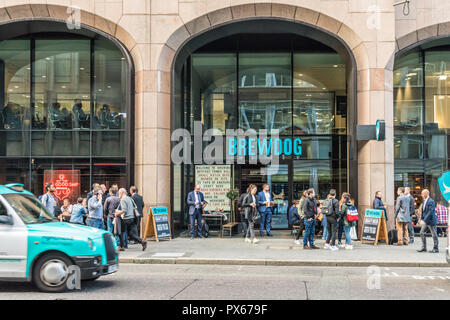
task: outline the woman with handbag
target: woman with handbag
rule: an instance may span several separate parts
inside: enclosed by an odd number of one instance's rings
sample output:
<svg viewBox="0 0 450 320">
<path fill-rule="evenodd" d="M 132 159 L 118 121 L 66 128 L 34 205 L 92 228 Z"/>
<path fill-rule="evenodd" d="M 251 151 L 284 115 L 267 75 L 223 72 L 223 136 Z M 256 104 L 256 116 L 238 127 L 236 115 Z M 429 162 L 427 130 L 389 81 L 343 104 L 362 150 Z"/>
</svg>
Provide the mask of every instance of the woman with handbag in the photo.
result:
<svg viewBox="0 0 450 320">
<path fill-rule="evenodd" d="M 248 222 L 248 227 L 245 242 L 255 244 L 259 242 L 259 240 L 255 238 L 254 224 L 258 222 L 259 218 L 259 212 L 257 209 L 258 203 L 257 205 L 256 197 L 257 189 L 256 185 L 251 184 L 248 189 L 249 191 L 243 202 L 243 207 L 245 211 L 245 217 Z"/>
<path fill-rule="evenodd" d="M 345 235 L 346 241 L 345 249 L 349 250 L 353 250 L 352 239 L 350 232 L 351 232 L 351 228 L 356 226 L 356 222 L 355 220 L 351 221 L 350 216 L 352 213 L 352 216 L 355 210 L 357 215 L 357 211 L 352 202 L 350 196 L 347 192 L 344 196 L 344 201 L 341 208 L 340 212 L 341 218 L 343 221 Z M 348 215 L 349 217 L 346 216 Z"/>
</svg>

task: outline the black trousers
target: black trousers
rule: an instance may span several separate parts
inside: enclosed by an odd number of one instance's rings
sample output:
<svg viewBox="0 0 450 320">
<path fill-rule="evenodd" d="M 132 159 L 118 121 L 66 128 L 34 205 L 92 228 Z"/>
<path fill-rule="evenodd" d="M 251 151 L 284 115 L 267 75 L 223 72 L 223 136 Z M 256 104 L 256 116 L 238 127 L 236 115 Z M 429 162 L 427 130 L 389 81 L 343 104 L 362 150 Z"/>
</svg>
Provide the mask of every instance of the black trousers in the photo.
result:
<svg viewBox="0 0 450 320">
<path fill-rule="evenodd" d="M 135 221 L 135 219 L 125 219 L 123 220 L 122 221 L 122 231 L 120 235 L 119 234 L 120 241 L 120 245 L 123 249 L 124 245 L 124 237 L 123 235 L 125 231 L 127 234 L 128 240 L 134 240 L 137 242 L 142 244 L 142 240 L 137 233 L 137 227 Z"/>
<path fill-rule="evenodd" d="M 245 214 L 243 213 L 241 213 L 241 221 L 243 225 L 243 231 L 244 237 L 247 233 L 247 231 L 249 224 L 248 220 L 245 218 Z"/>
<path fill-rule="evenodd" d="M 302 235 L 304 228 L 305 230 L 304 219 L 300 219 L 300 222 L 297 224 L 295 224 L 300 226 L 300 227 L 296 236 L 296 240 L 299 240 Z"/>
<path fill-rule="evenodd" d="M 327 219 L 327 225 L 328 233 L 326 241 L 327 244 L 330 244 L 330 239 L 331 241 L 331 246 L 335 246 L 335 243 L 337 235 L 338 228 L 337 223 L 337 221 L 333 219 L 331 220 Z"/>
</svg>

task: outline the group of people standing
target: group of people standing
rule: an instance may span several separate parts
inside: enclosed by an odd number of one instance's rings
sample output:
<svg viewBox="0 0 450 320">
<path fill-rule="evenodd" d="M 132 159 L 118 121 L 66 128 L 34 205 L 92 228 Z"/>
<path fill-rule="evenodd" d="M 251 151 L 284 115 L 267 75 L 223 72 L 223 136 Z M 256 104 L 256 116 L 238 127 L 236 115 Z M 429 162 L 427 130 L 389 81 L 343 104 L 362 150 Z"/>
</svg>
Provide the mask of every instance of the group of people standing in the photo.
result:
<svg viewBox="0 0 450 320">
<path fill-rule="evenodd" d="M 46 185 L 46 193 L 39 198 L 50 213 L 62 221 L 78 224 L 83 224 L 100 229 L 107 230 L 115 235 L 119 251 L 123 251 L 128 245 L 128 240 L 132 240 L 142 245 L 142 250 L 145 250 L 147 246 L 146 241 L 139 237 L 140 229 L 140 222 L 143 212 L 144 203 L 142 197 L 135 186 L 130 187 L 130 196 L 125 188 L 118 188 L 118 184 L 112 184 L 107 193 L 106 185 L 102 184 L 94 183 L 91 190 L 84 199 L 80 197 L 74 205 L 70 204 L 70 200 L 65 198 L 62 205 L 58 206 L 58 201 L 54 194 L 56 188 L 50 183 Z"/>
<path fill-rule="evenodd" d="M 325 240 L 324 249 L 336 251 L 340 248 L 344 248 L 349 250 L 353 249 L 351 233 L 351 228 L 356 226 L 356 220 L 347 218 L 357 216 L 357 211 L 351 198 L 350 194 L 346 192 L 342 194 L 341 200 L 336 199 L 337 194 L 335 189 L 331 189 L 325 200 L 320 203 L 316 197 L 315 190 L 312 188 L 303 192 L 301 199 L 295 201 L 290 211 L 291 223 L 294 226 L 298 226 L 298 231 L 295 242 L 296 245 L 300 245 L 300 238 L 304 230 L 303 241 L 303 249 L 320 249 L 315 245 L 314 240 L 316 225 L 319 221 L 320 216 L 324 227 L 323 235 Z M 345 234 L 345 246 L 341 241 L 343 233 Z"/>
</svg>

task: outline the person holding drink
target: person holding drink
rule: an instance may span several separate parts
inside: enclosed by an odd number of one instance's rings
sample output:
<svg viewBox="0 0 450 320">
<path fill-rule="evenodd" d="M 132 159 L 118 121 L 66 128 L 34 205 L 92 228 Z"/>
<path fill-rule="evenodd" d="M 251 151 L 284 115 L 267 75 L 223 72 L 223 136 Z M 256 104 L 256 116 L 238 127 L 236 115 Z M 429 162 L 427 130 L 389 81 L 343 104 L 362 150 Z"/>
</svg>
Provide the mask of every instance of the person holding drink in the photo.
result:
<svg viewBox="0 0 450 320">
<path fill-rule="evenodd" d="M 266 231 L 266 235 L 270 237 L 272 236 L 271 231 L 271 225 L 273 209 L 274 204 L 272 194 L 271 195 L 269 184 L 264 184 L 262 191 L 258 193 L 258 209 L 260 213 L 261 217 L 260 226 L 260 236 L 264 236 L 264 224 Z"/>
</svg>

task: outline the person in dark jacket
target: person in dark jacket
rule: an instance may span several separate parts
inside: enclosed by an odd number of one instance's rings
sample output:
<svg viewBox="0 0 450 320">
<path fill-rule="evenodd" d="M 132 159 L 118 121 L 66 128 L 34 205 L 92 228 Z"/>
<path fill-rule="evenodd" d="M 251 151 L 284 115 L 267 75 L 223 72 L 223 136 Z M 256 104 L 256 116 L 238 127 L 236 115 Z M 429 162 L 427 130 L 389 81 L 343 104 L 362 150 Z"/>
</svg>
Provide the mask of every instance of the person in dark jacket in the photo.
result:
<svg viewBox="0 0 450 320">
<path fill-rule="evenodd" d="M 94 195 L 94 191 L 95 193 L 99 188 L 100 190 L 100 185 L 98 183 L 94 183 L 92 187 L 92 190 L 88 193 L 86 197 L 87 199 L 87 203 L 89 203 L 90 198 Z"/>
<path fill-rule="evenodd" d="M 319 247 L 315 246 L 314 243 L 315 225 L 316 221 L 315 221 L 318 211 L 318 207 L 319 205 L 315 198 L 315 192 L 313 188 L 308 190 L 308 196 L 304 202 L 304 209 L 305 219 L 304 217 L 305 231 L 303 241 L 303 249 L 319 249 Z"/>
<path fill-rule="evenodd" d="M 422 208 L 422 213 L 420 222 L 421 226 L 420 235 L 422 242 L 422 249 L 418 250 L 418 252 L 426 252 L 426 240 L 425 233 L 428 228 L 432 235 L 434 243 L 434 247 L 431 253 L 439 253 L 438 247 L 437 226 L 437 216 L 435 210 L 436 205 L 434 200 L 429 196 L 429 190 L 424 189 L 421 194 L 423 199 Z"/>
<path fill-rule="evenodd" d="M 328 203 L 329 205 L 328 210 L 328 214 L 322 218 L 327 220 L 327 224 L 328 232 L 324 249 L 339 250 L 335 245 L 337 233 L 337 222 L 340 216 L 339 211 L 339 202 L 336 198 L 336 190 L 331 188 L 329 195 Z M 331 245 L 329 244 L 331 240 Z"/>
<path fill-rule="evenodd" d="M 414 243 L 414 237 L 415 235 L 413 223 L 412 219 L 414 214 L 415 214 L 415 200 L 413 196 L 411 195 L 409 187 L 405 187 L 405 195 L 408 196 L 410 201 L 409 202 L 410 207 L 409 209 L 411 218 L 409 224 L 408 223 L 409 242 L 410 244 Z"/>
<path fill-rule="evenodd" d="M 375 194 L 375 197 L 373 201 L 373 209 L 382 210 L 384 211 L 384 213 L 386 221 L 388 220 L 387 215 L 387 211 L 382 200 L 382 195 L 381 191 L 377 191 Z"/>
<path fill-rule="evenodd" d="M 349 193 L 345 193 L 344 197 L 344 201 L 342 205 L 341 204 L 340 215 L 341 219 L 343 222 L 345 236 L 346 240 L 346 245 L 343 247 L 347 250 L 352 250 L 353 248 L 352 240 L 351 235 L 351 228 L 356 226 L 356 221 L 351 222 L 347 220 L 347 214 L 349 210 L 355 210 L 354 204 L 351 200 L 351 196 Z"/>
<path fill-rule="evenodd" d="M 142 196 L 138 194 L 138 190 L 136 186 L 131 186 L 130 189 L 131 198 L 132 198 L 141 216 L 136 218 L 136 223 L 137 229 L 139 236 L 141 233 L 141 220 L 143 216 L 144 203 L 143 198 Z"/>
<path fill-rule="evenodd" d="M 245 241 L 251 243 L 255 244 L 259 242 L 259 241 L 255 236 L 254 226 L 255 222 L 255 217 L 258 213 L 258 202 L 256 194 L 257 193 L 257 189 L 256 185 L 249 185 L 248 192 L 247 196 L 243 199 L 243 207 L 245 211 L 245 217 L 247 220 L 249 225 L 246 236 Z"/>
<path fill-rule="evenodd" d="M 245 217 L 245 211 L 243 207 L 243 202 L 245 198 L 249 192 L 248 188 L 246 191 L 247 192 L 242 193 L 239 198 L 237 204 L 238 211 L 240 212 L 241 221 L 243 226 L 243 237 L 245 237 L 247 233 L 248 226 L 248 222 L 246 218 Z"/>
</svg>

